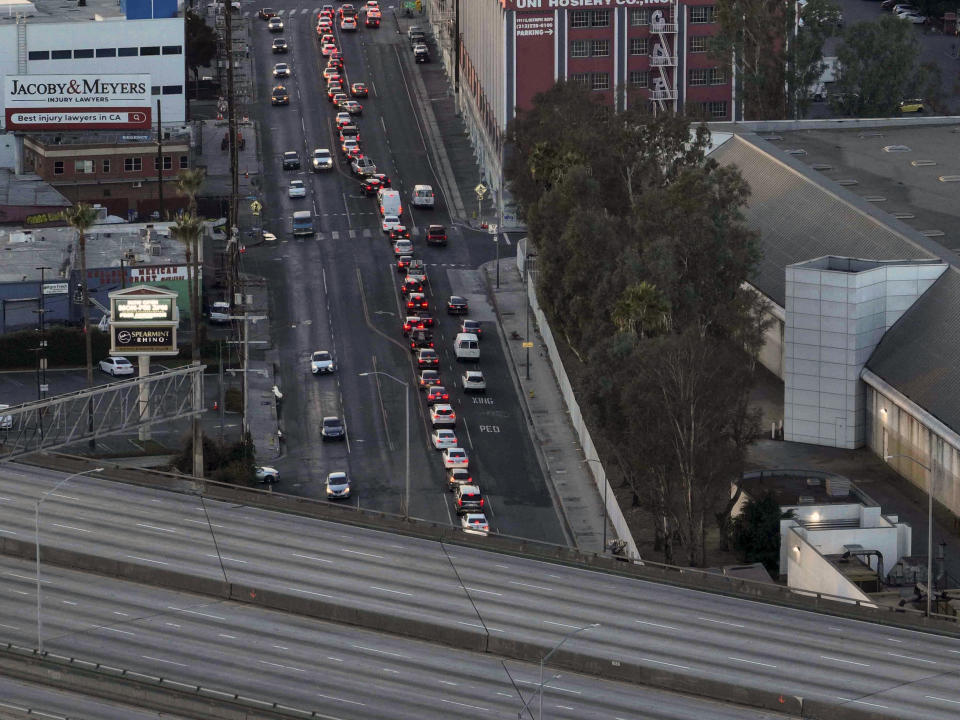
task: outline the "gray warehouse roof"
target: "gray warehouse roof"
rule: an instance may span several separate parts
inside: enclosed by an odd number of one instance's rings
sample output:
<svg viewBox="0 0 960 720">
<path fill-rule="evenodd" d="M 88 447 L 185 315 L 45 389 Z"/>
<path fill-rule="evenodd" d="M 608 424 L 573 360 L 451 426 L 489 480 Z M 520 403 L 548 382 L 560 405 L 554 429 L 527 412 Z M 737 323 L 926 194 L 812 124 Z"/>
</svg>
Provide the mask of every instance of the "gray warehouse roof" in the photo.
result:
<svg viewBox="0 0 960 720">
<path fill-rule="evenodd" d="M 956 431 L 960 432 L 960 365 L 957 360 L 960 343 L 960 270 L 951 266 L 901 317 L 885 334 L 865 366 L 925 410 Z"/>
<path fill-rule="evenodd" d="M 828 255 L 881 260 L 928 259 L 942 256 L 942 248 L 885 213 L 876 210 L 837 184 L 823 177 L 811 176 L 808 169 L 755 135 L 733 135 L 709 154 L 722 165 L 736 165 L 751 188 L 751 195 L 743 211 L 747 225 L 761 235 L 760 243 L 762 255 L 752 284 L 781 307 L 785 307 L 785 269 L 788 265 Z"/>
</svg>

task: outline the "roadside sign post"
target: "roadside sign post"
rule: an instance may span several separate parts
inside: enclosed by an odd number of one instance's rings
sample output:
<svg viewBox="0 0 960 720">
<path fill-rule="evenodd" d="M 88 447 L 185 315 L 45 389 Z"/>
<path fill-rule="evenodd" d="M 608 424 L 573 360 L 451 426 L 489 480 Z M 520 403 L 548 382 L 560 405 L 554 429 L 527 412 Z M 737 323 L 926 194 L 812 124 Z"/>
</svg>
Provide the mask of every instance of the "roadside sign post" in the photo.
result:
<svg viewBox="0 0 960 720">
<path fill-rule="evenodd" d="M 481 182 L 474 188 L 478 202 L 478 212 L 477 214 L 478 222 L 482 222 L 482 201 L 488 191 L 488 187 Z"/>
<path fill-rule="evenodd" d="M 179 313 L 176 292 L 157 287 L 137 284 L 133 287 L 110 292 L 108 296 L 110 304 L 110 319 L 111 355 L 135 356 L 139 358 L 139 377 L 149 374 L 151 355 L 174 356 L 180 352 L 177 346 L 177 328 L 179 324 Z M 141 418 L 148 418 L 150 413 L 149 386 L 141 383 L 138 401 Z M 150 439 L 150 426 L 141 426 L 138 437 L 142 441 Z M 202 476 L 202 459 L 201 455 L 199 476 Z M 194 448 L 195 456 L 202 449 Z"/>
<path fill-rule="evenodd" d="M 496 289 L 500 289 L 500 255 L 499 242 L 498 225 L 492 223 L 487 230 L 493 237 L 493 241 L 495 245 L 496 255 Z"/>
</svg>

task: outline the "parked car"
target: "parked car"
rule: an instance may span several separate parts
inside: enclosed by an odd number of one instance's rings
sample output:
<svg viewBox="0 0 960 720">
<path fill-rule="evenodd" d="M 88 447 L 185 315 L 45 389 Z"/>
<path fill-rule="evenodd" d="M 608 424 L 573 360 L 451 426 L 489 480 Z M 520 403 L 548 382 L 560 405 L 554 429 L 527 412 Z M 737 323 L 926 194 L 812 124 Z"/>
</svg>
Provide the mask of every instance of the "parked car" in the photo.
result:
<svg viewBox="0 0 960 720">
<path fill-rule="evenodd" d="M 118 356 L 111 356 L 99 362 L 100 371 L 114 376 L 123 375 L 132 375 L 136 372 L 132 363 L 127 358 Z"/>
<path fill-rule="evenodd" d="M 255 476 L 257 481 L 271 484 L 279 481 L 279 473 L 277 469 L 269 466 L 258 466 L 255 470 Z"/>
</svg>

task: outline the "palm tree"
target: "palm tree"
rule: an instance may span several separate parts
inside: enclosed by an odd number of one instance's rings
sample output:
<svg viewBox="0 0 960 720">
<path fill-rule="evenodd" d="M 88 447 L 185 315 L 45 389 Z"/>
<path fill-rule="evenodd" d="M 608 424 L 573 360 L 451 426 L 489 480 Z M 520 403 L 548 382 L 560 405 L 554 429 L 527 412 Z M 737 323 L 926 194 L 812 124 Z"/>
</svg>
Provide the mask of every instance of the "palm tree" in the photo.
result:
<svg viewBox="0 0 960 720">
<path fill-rule="evenodd" d="M 191 321 L 194 331 L 192 335 L 192 360 L 199 360 L 199 347 L 198 334 L 199 320 L 198 293 L 196 287 L 198 283 L 196 273 L 192 271 L 194 267 L 195 251 L 203 226 L 203 221 L 192 212 L 188 211 L 182 214 L 170 228 L 171 235 L 183 244 L 185 249 L 185 255 L 188 271 L 188 289 Z"/>
<path fill-rule="evenodd" d="M 199 360 L 200 335 L 202 328 L 199 318 L 201 279 L 199 261 L 199 247 L 202 225 L 202 219 L 197 217 L 197 209 L 196 196 L 203 184 L 205 177 L 205 168 L 198 168 L 180 172 L 177 177 L 177 187 L 179 194 L 188 196 L 188 211 L 198 224 L 197 232 L 191 232 L 185 237 L 178 237 L 186 246 L 186 252 L 188 279 L 188 291 L 191 295 L 190 300 L 191 322 L 193 330 L 192 337 L 192 360 Z"/>
<path fill-rule="evenodd" d="M 669 321 L 669 305 L 666 299 L 655 285 L 642 280 L 642 282 L 628 286 L 614 305 L 611 318 L 619 331 L 633 334 L 642 339 L 666 327 Z"/>
<path fill-rule="evenodd" d="M 87 387 L 93 387 L 93 380 L 92 336 L 89 321 L 89 296 L 86 257 L 86 232 L 93 225 L 97 215 L 97 211 L 89 205 L 84 203 L 78 203 L 63 212 L 63 217 L 69 225 L 77 231 L 81 270 L 81 281 L 82 324 L 85 341 L 86 365 Z M 94 446 L 95 442 L 92 438 L 93 422 L 92 397 L 88 407 L 88 428 L 91 434 L 90 445 Z"/>
</svg>

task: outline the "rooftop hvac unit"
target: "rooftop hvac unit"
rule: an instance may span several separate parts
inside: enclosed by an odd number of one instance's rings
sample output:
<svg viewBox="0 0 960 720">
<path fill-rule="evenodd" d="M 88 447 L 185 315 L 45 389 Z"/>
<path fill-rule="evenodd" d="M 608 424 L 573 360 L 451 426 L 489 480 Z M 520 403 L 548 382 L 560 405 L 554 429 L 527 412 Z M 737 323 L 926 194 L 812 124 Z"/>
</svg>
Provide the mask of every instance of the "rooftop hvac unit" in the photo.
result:
<svg viewBox="0 0 960 720">
<path fill-rule="evenodd" d="M 162 247 L 160 242 L 152 242 L 149 246 L 149 251 L 151 256 L 157 257 L 161 255 L 162 251 Z"/>
<path fill-rule="evenodd" d="M 826 482 L 826 491 L 829 496 L 834 497 L 847 497 L 850 493 L 850 483 L 849 479 L 841 477 L 829 477 Z"/>
</svg>

